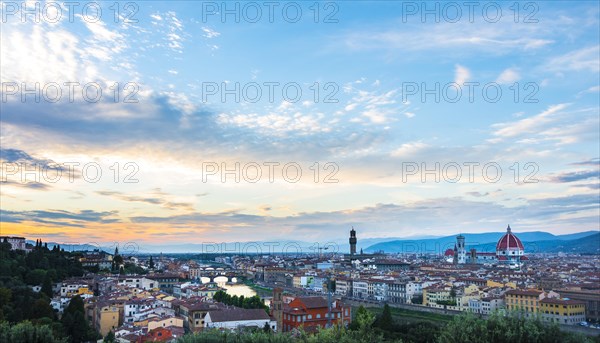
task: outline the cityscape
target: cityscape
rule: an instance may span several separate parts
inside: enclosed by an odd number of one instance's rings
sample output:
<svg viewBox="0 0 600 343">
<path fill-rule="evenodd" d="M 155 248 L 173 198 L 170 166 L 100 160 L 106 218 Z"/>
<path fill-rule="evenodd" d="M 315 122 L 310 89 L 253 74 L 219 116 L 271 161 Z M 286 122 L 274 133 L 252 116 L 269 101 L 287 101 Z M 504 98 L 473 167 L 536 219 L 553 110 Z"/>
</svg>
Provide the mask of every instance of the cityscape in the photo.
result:
<svg viewBox="0 0 600 343">
<path fill-rule="evenodd" d="M 0 343 L 166 342 L 173 343 L 374 343 L 530 343 L 600 343 L 600 2 L 596 1 L 237 1 L 2 1 L 0 12 Z"/>
</svg>

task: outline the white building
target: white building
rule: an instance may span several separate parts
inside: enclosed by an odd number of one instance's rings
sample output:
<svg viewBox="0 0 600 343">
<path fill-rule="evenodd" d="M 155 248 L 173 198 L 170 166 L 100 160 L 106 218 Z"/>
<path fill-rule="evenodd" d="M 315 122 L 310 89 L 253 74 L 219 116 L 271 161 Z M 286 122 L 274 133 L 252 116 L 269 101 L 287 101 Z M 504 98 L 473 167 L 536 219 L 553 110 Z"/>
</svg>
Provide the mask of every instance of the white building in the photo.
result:
<svg viewBox="0 0 600 343">
<path fill-rule="evenodd" d="M 70 297 L 81 293 L 83 292 L 79 289 L 84 289 L 89 291 L 90 287 L 91 286 L 86 283 L 85 283 L 74 281 L 70 282 L 68 281 L 64 283 L 62 283 L 60 289 L 60 293 L 61 297 Z"/>
<path fill-rule="evenodd" d="M 232 309 L 225 309 L 217 311 L 208 311 L 204 320 L 204 328 L 215 328 L 233 330 L 248 328 L 263 328 L 267 323 L 273 331 L 277 331 L 277 322 L 271 319 L 264 309 L 248 309 L 234 308 Z"/>
<path fill-rule="evenodd" d="M 415 281 L 411 281 L 406 283 L 406 303 L 412 303 L 412 299 L 414 295 L 422 294 L 423 283 Z"/>
<path fill-rule="evenodd" d="M 14 250 L 26 250 L 26 241 L 24 237 L 4 236 L 0 236 L 0 242 L 4 242 L 5 240 L 9 243 L 11 244 L 11 249 Z"/>
<path fill-rule="evenodd" d="M 368 297 L 368 282 L 364 280 L 354 280 L 352 284 L 352 290 L 353 294 L 352 294 L 354 298 L 367 299 Z"/>
<path fill-rule="evenodd" d="M 352 288 L 352 282 L 351 280 L 343 279 L 344 280 L 339 279 L 337 280 L 336 281 L 336 289 L 335 294 L 341 296 L 345 296 L 349 295 Z"/>
<path fill-rule="evenodd" d="M 136 288 L 145 290 L 149 290 L 161 287 L 158 281 L 150 279 L 140 276 L 132 276 L 130 277 L 123 277 L 118 280 L 118 284 L 133 288 Z"/>
</svg>

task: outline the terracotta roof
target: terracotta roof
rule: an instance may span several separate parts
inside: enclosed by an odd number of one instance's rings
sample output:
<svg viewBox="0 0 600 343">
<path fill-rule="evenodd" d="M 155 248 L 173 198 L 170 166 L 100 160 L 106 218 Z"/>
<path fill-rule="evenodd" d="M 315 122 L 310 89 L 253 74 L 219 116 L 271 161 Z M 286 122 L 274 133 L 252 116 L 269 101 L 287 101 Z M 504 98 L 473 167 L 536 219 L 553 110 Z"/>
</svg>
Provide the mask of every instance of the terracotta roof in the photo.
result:
<svg viewBox="0 0 600 343">
<path fill-rule="evenodd" d="M 322 297 L 318 296 L 314 296 L 310 297 L 299 297 L 295 299 L 298 300 L 302 302 L 308 309 L 315 308 L 319 308 L 328 307 L 328 305 L 326 299 Z"/>
</svg>

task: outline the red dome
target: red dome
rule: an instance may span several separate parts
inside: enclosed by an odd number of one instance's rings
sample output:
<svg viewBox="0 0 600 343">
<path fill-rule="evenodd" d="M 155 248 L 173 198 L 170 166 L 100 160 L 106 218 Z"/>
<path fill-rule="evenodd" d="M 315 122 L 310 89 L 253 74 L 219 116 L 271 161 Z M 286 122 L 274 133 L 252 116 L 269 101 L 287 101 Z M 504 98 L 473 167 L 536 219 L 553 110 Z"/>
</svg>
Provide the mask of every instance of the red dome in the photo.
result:
<svg viewBox="0 0 600 343">
<path fill-rule="evenodd" d="M 446 250 L 444 256 L 454 256 L 454 250 L 449 248 L 449 249 Z"/>
<path fill-rule="evenodd" d="M 496 248 L 497 251 L 508 250 L 524 250 L 523 244 L 522 243 L 518 237 L 513 234 L 512 234 L 510 226 L 508 226 L 507 231 L 507 232 L 498 242 Z"/>
</svg>

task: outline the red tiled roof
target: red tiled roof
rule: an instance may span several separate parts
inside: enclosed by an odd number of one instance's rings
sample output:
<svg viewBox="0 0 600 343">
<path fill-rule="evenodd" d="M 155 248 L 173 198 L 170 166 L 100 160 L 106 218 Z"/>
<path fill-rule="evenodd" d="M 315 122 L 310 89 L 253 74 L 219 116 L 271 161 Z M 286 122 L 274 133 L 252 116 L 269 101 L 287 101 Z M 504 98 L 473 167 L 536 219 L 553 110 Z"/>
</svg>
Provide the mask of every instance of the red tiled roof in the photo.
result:
<svg viewBox="0 0 600 343">
<path fill-rule="evenodd" d="M 296 299 L 301 301 L 306 307 L 307 309 L 328 307 L 328 305 L 326 299 L 322 297 L 318 296 L 314 296 L 310 297 L 300 297 L 296 298 Z"/>
</svg>

